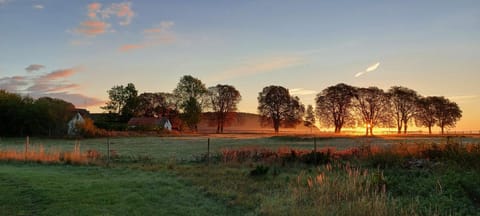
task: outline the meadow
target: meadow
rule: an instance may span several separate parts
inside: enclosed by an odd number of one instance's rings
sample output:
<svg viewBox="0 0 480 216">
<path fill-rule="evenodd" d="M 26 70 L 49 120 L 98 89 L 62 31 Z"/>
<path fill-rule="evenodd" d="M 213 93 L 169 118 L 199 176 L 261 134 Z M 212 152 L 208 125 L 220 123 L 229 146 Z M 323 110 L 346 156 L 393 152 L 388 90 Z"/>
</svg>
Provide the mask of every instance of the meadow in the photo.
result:
<svg viewBox="0 0 480 216">
<path fill-rule="evenodd" d="M 0 138 L 0 215 L 163 215 L 167 214 L 184 215 L 410 215 L 473 215 L 480 213 L 480 137 L 466 137 L 388 136 L 384 137 L 328 136 L 313 138 L 309 136 L 206 135 L 186 137 L 134 137 L 70 140 L 60 139 L 29 138 L 28 154 L 24 155 L 26 138 Z M 110 161 L 107 157 L 107 142 L 110 142 Z M 5 158 L 13 153 L 19 159 Z M 210 139 L 210 154 L 208 154 L 208 139 Z M 47 156 L 60 158 L 46 160 Z M 317 153 L 313 152 L 315 142 Z M 75 154 L 80 162 L 76 163 Z"/>
</svg>

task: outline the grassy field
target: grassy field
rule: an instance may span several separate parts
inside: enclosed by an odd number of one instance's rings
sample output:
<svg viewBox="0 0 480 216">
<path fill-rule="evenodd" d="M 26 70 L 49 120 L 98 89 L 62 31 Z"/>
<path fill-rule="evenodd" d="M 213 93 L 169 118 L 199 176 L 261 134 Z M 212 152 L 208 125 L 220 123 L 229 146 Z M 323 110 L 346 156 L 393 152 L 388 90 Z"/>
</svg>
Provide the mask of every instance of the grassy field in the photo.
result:
<svg viewBox="0 0 480 216">
<path fill-rule="evenodd" d="M 157 161 L 165 161 L 174 158 L 177 160 L 191 160 L 195 156 L 207 152 L 207 144 L 208 136 L 198 136 L 194 137 L 144 137 L 122 138 L 112 138 L 109 140 L 111 145 L 110 148 L 120 155 L 127 156 L 147 156 L 151 157 Z M 314 146 L 312 137 L 265 137 L 234 135 L 230 136 L 216 137 L 214 134 L 210 139 L 210 148 L 211 152 L 217 152 L 223 149 L 239 148 L 255 146 L 264 148 L 277 149 L 283 147 L 289 147 L 297 149 L 308 149 L 313 150 Z M 392 137 L 325 137 L 317 138 L 317 148 L 332 147 L 339 149 L 343 149 L 364 144 L 379 145 L 388 145 L 396 143 L 445 143 L 447 138 L 441 137 Z M 78 142 L 82 151 L 93 149 L 104 154 L 107 152 L 107 138 L 78 140 L 56 139 L 30 138 L 30 148 L 34 148 L 42 146 L 47 150 L 64 151 L 71 151 Z M 0 150 L 11 149 L 23 150 L 27 138 L 0 138 Z M 465 143 L 480 143 L 480 138 L 462 137 L 464 138 L 453 138 L 457 141 Z"/>
<path fill-rule="evenodd" d="M 309 137 L 279 137 L 227 136 L 211 136 L 210 144 L 212 155 L 210 166 L 202 156 L 207 150 L 207 136 L 187 137 L 143 137 L 111 139 L 111 147 L 118 155 L 107 167 L 103 158 L 91 165 L 45 164 L 6 161 L 0 162 L 0 215 L 229 215 L 438 215 L 474 215 L 480 213 L 480 139 L 472 137 L 353 137 L 342 137 L 316 138 L 317 148 L 333 147 L 338 150 L 360 149 L 345 157 L 338 157 L 329 153 L 305 154 L 313 149 L 313 139 Z M 53 151 L 71 151 L 77 141 L 30 138 L 30 151 L 40 146 Z M 12 150 L 24 151 L 25 138 L 1 138 L 0 151 Z M 79 140 L 82 152 L 93 148 L 102 154 L 106 153 L 106 139 Z M 287 147 L 297 149 L 297 153 L 276 153 Z M 227 148 L 235 157 L 225 157 Z"/>
</svg>

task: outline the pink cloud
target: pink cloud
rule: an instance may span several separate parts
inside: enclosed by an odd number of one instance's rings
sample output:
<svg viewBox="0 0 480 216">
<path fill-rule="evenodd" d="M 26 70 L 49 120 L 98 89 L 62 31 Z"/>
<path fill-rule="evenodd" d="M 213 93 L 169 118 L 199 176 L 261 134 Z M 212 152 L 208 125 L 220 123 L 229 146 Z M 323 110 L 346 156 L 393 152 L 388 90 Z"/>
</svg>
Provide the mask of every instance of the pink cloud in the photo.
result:
<svg viewBox="0 0 480 216">
<path fill-rule="evenodd" d="M 0 78 L 0 88 L 14 93 L 27 94 L 33 98 L 46 97 L 58 98 L 72 103 L 77 107 L 86 107 L 102 105 L 105 101 L 92 97 L 77 93 L 71 93 L 72 90 L 80 88 L 80 84 L 71 83 L 63 79 L 71 76 L 80 70 L 77 68 L 72 68 L 68 69 L 65 69 L 53 71 L 40 76 L 36 75 L 20 76 L 6 77 Z"/>
<path fill-rule="evenodd" d="M 96 2 L 95 2 L 93 3 L 92 3 L 87 6 L 88 10 L 88 15 L 87 13 L 88 17 L 89 17 L 93 19 L 97 17 L 97 13 L 100 9 L 101 8 L 101 4 Z"/>
<path fill-rule="evenodd" d="M 125 19 L 124 21 L 120 22 L 120 25 L 126 25 L 130 24 L 132 17 L 133 19 L 134 13 L 131 8 L 131 3 L 122 3 L 120 4 L 113 4 L 112 6 L 116 12 L 117 17 L 124 17 Z"/>
<path fill-rule="evenodd" d="M 176 39 L 175 33 L 170 30 L 173 25 L 174 27 L 174 22 L 168 21 L 162 21 L 158 26 L 151 28 L 143 30 L 144 36 L 143 41 L 137 44 L 127 44 L 120 47 L 119 51 L 125 52 L 137 49 L 140 49 L 154 46 L 162 44 L 166 44 L 173 43 Z"/>
<path fill-rule="evenodd" d="M 119 49 L 120 51 L 125 52 L 137 49 L 140 49 L 145 47 L 145 45 L 139 44 L 128 44 L 121 46 Z"/>
<path fill-rule="evenodd" d="M 63 69 L 54 71 L 46 74 L 41 77 L 40 78 L 40 79 L 45 80 L 51 80 L 63 78 L 68 77 L 74 74 L 78 71 L 78 69 L 72 68 L 68 69 Z"/>
<path fill-rule="evenodd" d="M 111 25 L 107 23 L 102 21 L 92 20 L 88 20 L 81 23 L 79 28 L 75 29 L 76 32 L 89 36 L 94 36 L 102 34 L 104 34 L 110 26 Z"/>
</svg>

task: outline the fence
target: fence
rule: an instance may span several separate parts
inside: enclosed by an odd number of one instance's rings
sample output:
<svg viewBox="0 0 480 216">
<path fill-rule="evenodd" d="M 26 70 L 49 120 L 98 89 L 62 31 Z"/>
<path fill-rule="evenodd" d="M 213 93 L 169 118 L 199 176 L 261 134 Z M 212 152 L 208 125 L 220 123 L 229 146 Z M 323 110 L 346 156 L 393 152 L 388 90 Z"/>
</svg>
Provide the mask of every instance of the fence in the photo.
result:
<svg viewBox="0 0 480 216">
<path fill-rule="evenodd" d="M 405 143 L 446 143 L 447 139 L 452 140 L 451 137 L 400 136 L 391 138 L 375 137 L 321 137 L 313 138 L 313 136 L 299 137 L 271 137 L 245 138 L 239 137 L 235 138 L 219 137 L 211 138 L 203 136 L 197 137 L 161 137 L 107 138 L 76 140 L 61 140 L 34 138 L 29 138 L 28 142 L 25 138 L 5 138 L 0 140 L 0 151 L 11 149 L 15 149 L 18 151 L 28 151 L 40 148 L 40 146 L 47 151 L 71 151 L 78 147 L 82 152 L 91 151 L 95 151 L 108 158 L 132 159 L 141 158 L 149 158 L 156 161 L 186 161 L 193 160 L 204 154 L 219 152 L 224 149 L 247 148 L 255 147 L 276 150 L 280 148 L 292 148 L 302 150 L 311 150 L 325 148 L 331 148 L 340 150 L 365 144 L 382 145 L 386 145 L 400 142 Z M 467 137 L 459 136 L 452 138 L 460 143 L 480 143 L 480 137 Z"/>
</svg>

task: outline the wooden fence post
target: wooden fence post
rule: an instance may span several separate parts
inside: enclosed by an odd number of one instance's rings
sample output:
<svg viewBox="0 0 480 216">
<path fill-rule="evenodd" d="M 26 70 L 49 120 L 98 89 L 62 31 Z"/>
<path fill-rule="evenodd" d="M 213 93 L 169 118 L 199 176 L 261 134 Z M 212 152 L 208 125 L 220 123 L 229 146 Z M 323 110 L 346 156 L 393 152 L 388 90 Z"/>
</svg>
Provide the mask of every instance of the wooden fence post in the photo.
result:
<svg viewBox="0 0 480 216">
<path fill-rule="evenodd" d="M 210 138 L 208 138 L 207 143 L 207 162 L 209 166 L 210 163 Z"/>
<path fill-rule="evenodd" d="M 107 167 L 109 166 L 110 160 L 110 134 L 108 134 L 107 139 Z"/>
<path fill-rule="evenodd" d="M 317 164 L 317 147 L 316 138 L 315 135 L 313 141 L 314 139 L 314 162 L 316 166 Z"/>
<path fill-rule="evenodd" d="M 26 162 L 27 158 L 28 151 L 29 145 L 29 136 L 27 136 L 26 139 L 25 146 L 24 159 Z"/>
</svg>

